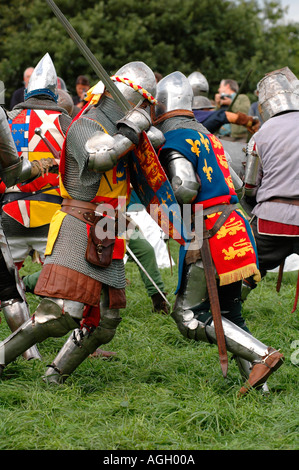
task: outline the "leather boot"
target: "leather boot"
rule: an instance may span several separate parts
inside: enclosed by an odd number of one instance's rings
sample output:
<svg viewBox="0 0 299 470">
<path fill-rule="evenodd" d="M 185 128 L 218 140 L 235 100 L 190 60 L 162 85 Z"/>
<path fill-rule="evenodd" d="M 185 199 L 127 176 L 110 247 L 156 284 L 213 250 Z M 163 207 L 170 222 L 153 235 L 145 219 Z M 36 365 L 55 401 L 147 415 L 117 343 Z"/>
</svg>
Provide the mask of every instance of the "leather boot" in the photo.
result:
<svg viewBox="0 0 299 470">
<path fill-rule="evenodd" d="M 240 390 L 237 396 L 243 396 L 253 388 L 258 388 L 264 384 L 270 375 L 280 367 L 283 363 L 284 359 L 283 355 L 273 348 L 269 347 L 267 355 L 263 357 L 261 362 L 257 362 L 252 364 L 252 370 L 246 382 Z"/>
</svg>

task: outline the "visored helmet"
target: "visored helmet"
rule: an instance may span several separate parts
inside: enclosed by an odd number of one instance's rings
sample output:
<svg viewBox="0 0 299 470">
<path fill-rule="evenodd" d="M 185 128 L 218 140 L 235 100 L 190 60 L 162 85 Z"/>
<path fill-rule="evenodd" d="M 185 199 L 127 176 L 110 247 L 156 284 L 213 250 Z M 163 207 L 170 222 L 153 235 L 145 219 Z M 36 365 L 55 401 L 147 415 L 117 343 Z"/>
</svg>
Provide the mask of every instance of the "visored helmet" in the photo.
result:
<svg viewBox="0 0 299 470">
<path fill-rule="evenodd" d="M 155 103 L 156 87 L 157 85 L 155 76 L 152 70 L 144 63 L 140 61 L 135 61 L 127 64 L 120 68 L 111 78 L 117 86 L 126 99 L 134 105 L 137 105 L 142 99 L 146 99 L 151 103 Z"/>
<path fill-rule="evenodd" d="M 264 121 L 265 121 L 275 115 L 284 111 L 299 110 L 299 82 L 297 78 L 288 67 L 286 67 L 274 71 L 268 74 L 258 83 L 257 87 L 259 99 L 259 111 Z"/>
<path fill-rule="evenodd" d="M 155 112 L 156 118 L 170 111 L 177 110 L 187 110 L 192 112 L 193 90 L 187 77 L 179 71 L 176 71 L 168 75 L 158 82 L 157 87 L 157 93 L 156 97 L 158 102 L 155 108 Z"/>
<path fill-rule="evenodd" d="M 49 53 L 46 53 L 36 66 L 31 76 L 27 87 L 25 91 L 25 100 L 33 96 L 43 95 L 47 95 L 53 98 L 57 102 L 58 97 L 57 92 L 57 76 L 55 68 L 50 56 Z"/>
</svg>

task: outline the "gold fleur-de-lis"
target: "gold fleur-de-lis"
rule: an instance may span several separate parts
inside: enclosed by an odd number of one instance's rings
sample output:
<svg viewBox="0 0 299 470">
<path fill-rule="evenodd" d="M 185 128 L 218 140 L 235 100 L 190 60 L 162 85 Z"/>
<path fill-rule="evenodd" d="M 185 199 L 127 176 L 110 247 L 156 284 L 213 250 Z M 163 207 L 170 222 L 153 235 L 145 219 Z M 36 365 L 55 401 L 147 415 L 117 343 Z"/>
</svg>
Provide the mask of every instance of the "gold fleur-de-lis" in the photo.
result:
<svg viewBox="0 0 299 470">
<path fill-rule="evenodd" d="M 209 142 L 208 138 L 205 138 L 203 134 L 199 133 L 200 134 L 200 138 L 201 142 L 205 147 L 205 148 L 209 154 L 210 151 Z"/>
<path fill-rule="evenodd" d="M 207 165 L 207 163 L 206 159 L 204 159 L 205 165 L 203 168 L 203 170 L 206 175 L 209 182 L 211 182 L 212 179 L 211 174 L 213 172 L 213 168 L 212 167 Z"/>
<path fill-rule="evenodd" d="M 199 140 L 195 140 L 195 141 L 191 139 L 186 139 L 186 142 L 190 144 L 191 146 L 191 151 L 197 155 L 198 157 L 200 152 L 199 146 L 200 148 L 200 144 Z"/>
</svg>

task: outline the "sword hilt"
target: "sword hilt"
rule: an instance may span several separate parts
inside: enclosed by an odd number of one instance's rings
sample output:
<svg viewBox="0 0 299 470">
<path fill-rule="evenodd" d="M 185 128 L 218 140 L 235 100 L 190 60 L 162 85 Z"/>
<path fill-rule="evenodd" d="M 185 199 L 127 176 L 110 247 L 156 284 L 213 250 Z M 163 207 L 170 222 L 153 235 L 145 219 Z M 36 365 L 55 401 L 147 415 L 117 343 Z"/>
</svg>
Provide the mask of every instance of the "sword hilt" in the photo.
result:
<svg viewBox="0 0 299 470">
<path fill-rule="evenodd" d="M 44 142 L 47 146 L 50 151 L 53 155 L 58 164 L 59 164 L 60 156 L 61 152 L 56 150 L 55 148 L 47 138 L 43 135 L 42 130 L 39 126 L 38 128 L 35 128 L 35 134 L 39 135 Z"/>
</svg>

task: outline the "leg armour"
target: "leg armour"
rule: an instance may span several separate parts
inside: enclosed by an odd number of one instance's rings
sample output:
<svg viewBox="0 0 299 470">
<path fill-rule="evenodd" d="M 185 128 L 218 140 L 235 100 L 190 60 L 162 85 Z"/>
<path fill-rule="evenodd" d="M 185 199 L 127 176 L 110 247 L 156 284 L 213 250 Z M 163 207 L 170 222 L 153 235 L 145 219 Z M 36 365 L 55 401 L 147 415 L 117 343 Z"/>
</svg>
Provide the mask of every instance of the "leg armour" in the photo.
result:
<svg viewBox="0 0 299 470">
<path fill-rule="evenodd" d="M 209 310 L 209 305 L 205 300 L 205 281 L 203 269 L 197 264 L 187 267 L 184 283 L 177 297 L 174 310 L 171 314 L 177 324 L 179 330 L 185 338 L 217 344 L 216 335 L 213 320 Z M 224 315 L 232 313 L 234 318 L 241 324 L 242 316 L 238 313 L 238 309 L 234 308 L 232 312 L 222 311 L 222 322 L 227 349 L 242 361 L 243 372 L 247 369 L 248 386 L 244 387 L 241 394 L 244 394 L 252 387 L 262 386 L 269 375 L 281 365 L 283 356 L 277 351 L 270 348 L 255 338 L 247 331 L 245 331 L 245 323 L 240 326 L 227 319 Z M 251 371 L 246 363 L 252 363 Z M 202 312 L 199 307 L 205 306 Z M 236 289 L 241 286 L 235 285 Z M 223 303 L 229 305 L 228 301 Z M 225 297 L 223 291 L 221 295 Z"/>
<path fill-rule="evenodd" d="M 2 302 L 1 304 L 1 308 L 4 314 L 7 323 L 11 331 L 13 332 L 19 327 L 27 320 L 31 317 L 26 302 L 18 299 L 11 299 L 13 300 Z M 23 357 L 27 360 L 34 359 L 42 359 L 36 346 L 34 345 L 23 353 Z"/>
<path fill-rule="evenodd" d="M 197 262 L 186 267 L 184 281 L 176 300 L 174 310 L 171 314 L 177 324 L 179 330 L 185 337 L 190 339 L 212 343 L 216 343 L 216 335 L 209 307 L 205 275 L 204 271 L 200 264 Z M 257 360 L 264 356 L 268 348 L 248 333 L 234 323 L 222 316 L 223 327 L 228 350 L 237 356 L 241 356 L 244 359 L 251 361 Z M 224 300 L 225 308 L 229 305 L 228 300 Z M 221 290 L 221 295 L 225 298 L 225 292 Z M 200 306 L 204 306 L 204 311 L 200 311 Z M 222 312 L 224 316 L 228 312 Z M 229 294 L 234 293 L 233 289 Z"/>
<path fill-rule="evenodd" d="M 64 301 L 61 299 L 56 299 L 44 298 L 39 305 L 34 315 L 26 321 L 14 332 L 6 339 L 0 343 L 0 364 L 4 369 L 4 366 L 15 360 L 18 356 L 37 343 L 43 342 L 47 337 L 58 337 L 63 336 L 69 331 L 77 327 L 78 323 L 65 311 L 63 311 Z"/>
<path fill-rule="evenodd" d="M 255 338 L 249 333 L 223 317 L 222 321 L 227 350 L 237 356 L 244 373 L 249 373 L 248 379 L 246 385 L 241 388 L 239 395 L 244 395 L 253 387 L 262 387 L 271 373 L 278 369 L 283 364 L 283 355 L 272 348 L 267 346 Z M 212 318 L 206 320 L 207 316 L 207 311 L 202 314 L 202 322 L 198 319 L 201 315 L 199 314 L 195 317 L 194 313 L 190 310 L 180 311 L 182 312 L 175 311 L 175 320 L 181 324 L 180 330 L 185 337 L 198 341 L 202 341 L 217 344 L 216 335 Z M 253 364 L 251 370 L 249 368 L 249 363 Z"/>
<path fill-rule="evenodd" d="M 118 309 L 109 309 L 101 303 L 101 319 L 97 328 L 90 330 L 84 327 L 81 329 L 76 329 L 70 336 L 56 357 L 51 365 L 47 370 L 44 377 L 45 382 L 59 384 L 64 383 L 68 376 L 91 354 L 101 345 L 108 343 L 113 339 L 117 327 L 121 321 Z"/>
<path fill-rule="evenodd" d="M 249 361 L 259 361 L 267 352 L 267 346 L 262 343 L 251 335 L 230 321 L 223 317 L 222 316 L 222 321 L 225 338 L 228 351 Z M 195 316 L 192 310 L 180 310 L 172 313 L 172 315 L 175 319 L 181 332 L 182 332 L 184 336 L 190 339 L 216 344 L 216 335 L 213 321 L 211 315 L 206 312 Z"/>
</svg>

